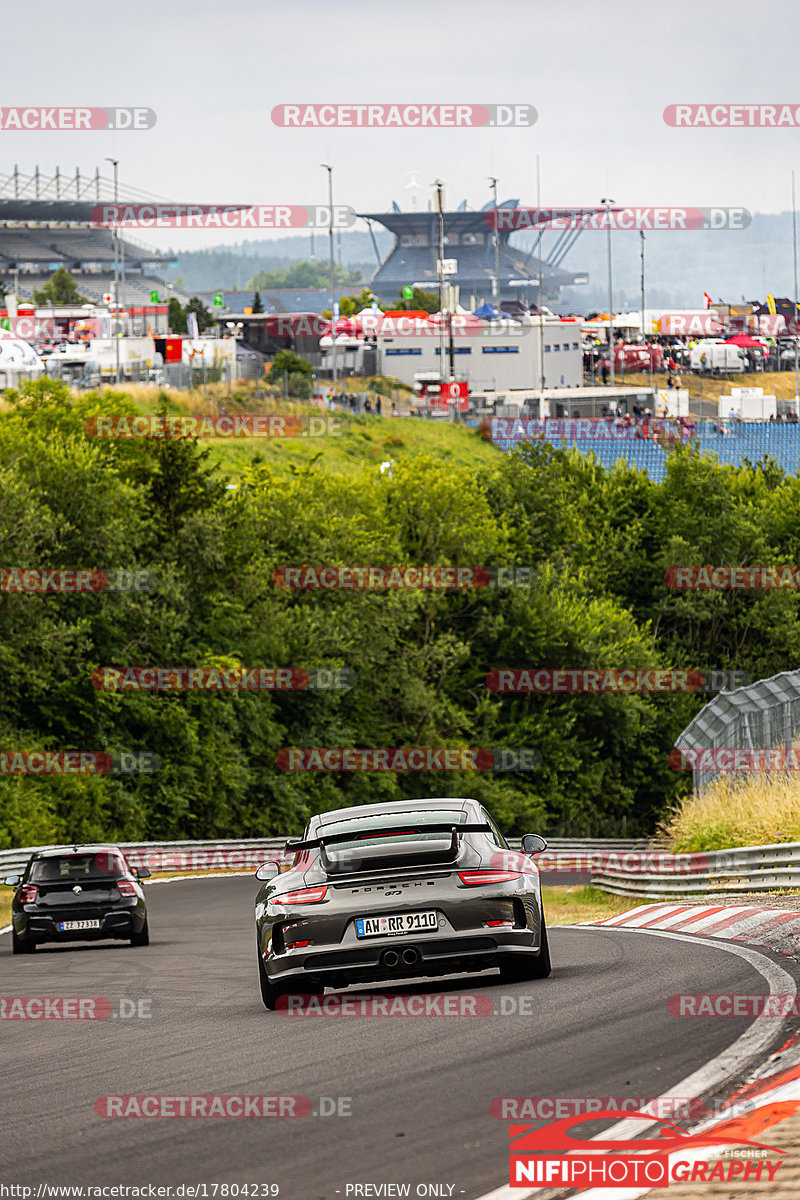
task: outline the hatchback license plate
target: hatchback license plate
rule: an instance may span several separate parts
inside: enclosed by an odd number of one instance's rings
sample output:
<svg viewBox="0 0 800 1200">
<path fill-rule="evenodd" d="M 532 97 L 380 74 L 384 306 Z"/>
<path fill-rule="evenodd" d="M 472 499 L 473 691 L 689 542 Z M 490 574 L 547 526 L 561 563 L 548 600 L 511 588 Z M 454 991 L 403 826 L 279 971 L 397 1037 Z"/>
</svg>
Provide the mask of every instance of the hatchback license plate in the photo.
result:
<svg viewBox="0 0 800 1200">
<path fill-rule="evenodd" d="M 395 936 L 417 932 L 434 930 L 438 928 L 438 917 L 434 911 L 418 911 L 394 915 L 366 917 L 356 919 L 356 934 L 358 938 L 363 938 L 381 936 Z"/>
<path fill-rule="evenodd" d="M 93 919 L 91 920 L 63 921 L 58 923 L 58 927 L 60 931 L 86 930 L 91 929 L 100 929 L 100 919 Z"/>
</svg>

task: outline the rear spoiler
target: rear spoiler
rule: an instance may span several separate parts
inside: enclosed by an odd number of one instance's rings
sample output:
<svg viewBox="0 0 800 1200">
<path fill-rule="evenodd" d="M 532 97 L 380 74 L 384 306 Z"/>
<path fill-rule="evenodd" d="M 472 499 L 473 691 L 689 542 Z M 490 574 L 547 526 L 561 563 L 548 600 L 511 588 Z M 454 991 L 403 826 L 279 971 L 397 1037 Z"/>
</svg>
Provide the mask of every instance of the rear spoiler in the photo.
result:
<svg viewBox="0 0 800 1200">
<path fill-rule="evenodd" d="M 455 823 L 415 823 L 411 821 L 394 826 L 381 827 L 373 833 L 355 830 L 349 833 L 324 835 L 311 839 L 288 839 L 285 845 L 285 850 L 291 852 L 331 846 L 341 843 L 363 840 L 372 841 L 385 837 L 406 834 L 416 834 L 438 832 L 450 834 L 455 847 L 461 834 L 474 832 L 493 833 L 491 826 L 485 822 Z"/>
</svg>

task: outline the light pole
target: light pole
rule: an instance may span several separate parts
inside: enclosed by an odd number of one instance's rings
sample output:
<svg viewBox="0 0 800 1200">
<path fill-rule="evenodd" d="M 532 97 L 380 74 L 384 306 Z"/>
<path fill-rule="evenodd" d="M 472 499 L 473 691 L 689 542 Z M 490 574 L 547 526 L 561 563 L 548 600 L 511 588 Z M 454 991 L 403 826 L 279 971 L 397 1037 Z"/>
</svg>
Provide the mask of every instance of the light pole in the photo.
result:
<svg viewBox="0 0 800 1200">
<path fill-rule="evenodd" d="M 538 253 L 539 309 L 539 352 L 540 374 L 540 418 L 544 418 L 545 414 L 544 405 L 544 394 L 546 381 L 544 359 L 543 306 L 543 280 L 542 241 L 544 227 L 542 223 L 539 232 L 537 255 Z M 537 210 L 541 210 L 541 200 L 540 157 L 537 153 L 536 160 L 536 200 Z"/>
<path fill-rule="evenodd" d="M 335 276 L 333 217 L 333 197 L 332 166 L 327 164 L 320 164 L 328 173 L 329 197 L 329 254 L 331 297 L 331 331 L 332 353 L 332 382 L 335 390 L 337 379 L 336 347 Z"/>
<path fill-rule="evenodd" d="M 645 325 L 646 313 L 646 287 L 645 264 L 645 232 L 640 230 L 641 252 L 641 317 L 642 337 L 644 345 L 648 352 L 648 375 L 649 381 L 648 386 L 652 389 L 652 349 L 647 340 Z"/>
<path fill-rule="evenodd" d="M 493 192 L 493 202 L 495 213 L 496 222 L 494 232 L 494 263 L 495 267 L 494 280 L 494 294 L 496 304 L 499 310 L 500 289 L 499 274 L 499 218 L 497 196 L 497 189 L 498 179 L 494 177 L 489 177 L 489 181 Z"/>
<path fill-rule="evenodd" d="M 796 209 L 795 178 L 795 172 L 792 170 L 792 204 L 793 226 L 793 253 L 794 275 L 794 324 L 795 346 L 795 383 L 796 387 L 795 394 L 795 411 L 800 416 L 800 366 L 798 338 L 798 275 L 797 252 Z"/>
<path fill-rule="evenodd" d="M 114 304 L 117 320 L 119 324 L 119 225 L 115 222 L 114 233 Z M 115 209 L 118 205 L 118 160 L 107 157 L 106 161 L 112 163 L 114 174 L 114 197 Z M 118 328 L 115 332 L 115 384 L 119 383 L 120 358 L 119 351 L 119 331 Z"/>
<path fill-rule="evenodd" d="M 433 182 L 436 189 L 436 204 L 438 231 L 438 273 L 440 312 L 439 328 L 440 380 L 444 381 L 445 376 L 444 363 L 444 322 L 445 310 L 447 307 L 447 324 L 449 339 L 449 377 L 452 382 L 454 378 L 454 348 L 452 332 L 452 321 L 449 306 L 445 306 L 444 284 L 444 183 L 438 179 Z"/>
<path fill-rule="evenodd" d="M 616 201 L 608 198 L 602 198 L 600 203 L 607 207 L 607 248 L 608 270 L 609 302 L 609 334 L 608 338 L 609 348 L 610 384 L 613 388 L 615 382 L 613 318 L 614 320 L 613 305 L 612 266 L 611 235 L 610 208 Z"/>
</svg>

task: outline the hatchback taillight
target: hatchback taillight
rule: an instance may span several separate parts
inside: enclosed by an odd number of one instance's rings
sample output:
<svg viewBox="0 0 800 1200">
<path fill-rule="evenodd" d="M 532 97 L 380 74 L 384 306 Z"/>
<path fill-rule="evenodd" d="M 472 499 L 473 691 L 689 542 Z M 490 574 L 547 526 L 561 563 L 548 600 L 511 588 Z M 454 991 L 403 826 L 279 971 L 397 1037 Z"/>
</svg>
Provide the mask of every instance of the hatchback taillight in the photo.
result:
<svg viewBox="0 0 800 1200">
<path fill-rule="evenodd" d="M 27 904 L 36 902 L 38 891 L 37 885 L 27 884 L 20 887 L 19 898 L 20 904 Z"/>
<path fill-rule="evenodd" d="M 520 878 L 521 872 L 487 869 L 458 872 L 459 879 L 465 886 L 476 886 L 500 883 Z"/>
<path fill-rule="evenodd" d="M 132 880 L 122 879 L 116 881 L 117 887 L 122 897 L 132 897 L 136 895 L 136 888 Z"/>
</svg>

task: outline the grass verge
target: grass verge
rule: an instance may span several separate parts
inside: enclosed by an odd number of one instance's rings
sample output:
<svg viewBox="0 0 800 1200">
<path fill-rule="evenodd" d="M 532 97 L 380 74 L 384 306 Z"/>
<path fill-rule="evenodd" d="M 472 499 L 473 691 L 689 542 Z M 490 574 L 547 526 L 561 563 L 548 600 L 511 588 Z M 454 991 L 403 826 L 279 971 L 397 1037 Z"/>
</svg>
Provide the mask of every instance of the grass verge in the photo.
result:
<svg viewBox="0 0 800 1200">
<path fill-rule="evenodd" d="M 586 921 L 599 920 L 629 911 L 647 901 L 608 894 L 590 886 L 586 885 L 574 887 L 542 887 L 542 893 L 544 909 L 548 926 L 568 925 Z"/>
<path fill-rule="evenodd" d="M 0 885 L 0 928 L 4 928 L 10 924 L 11 905 L 14 889 Z"/>
</svg>

